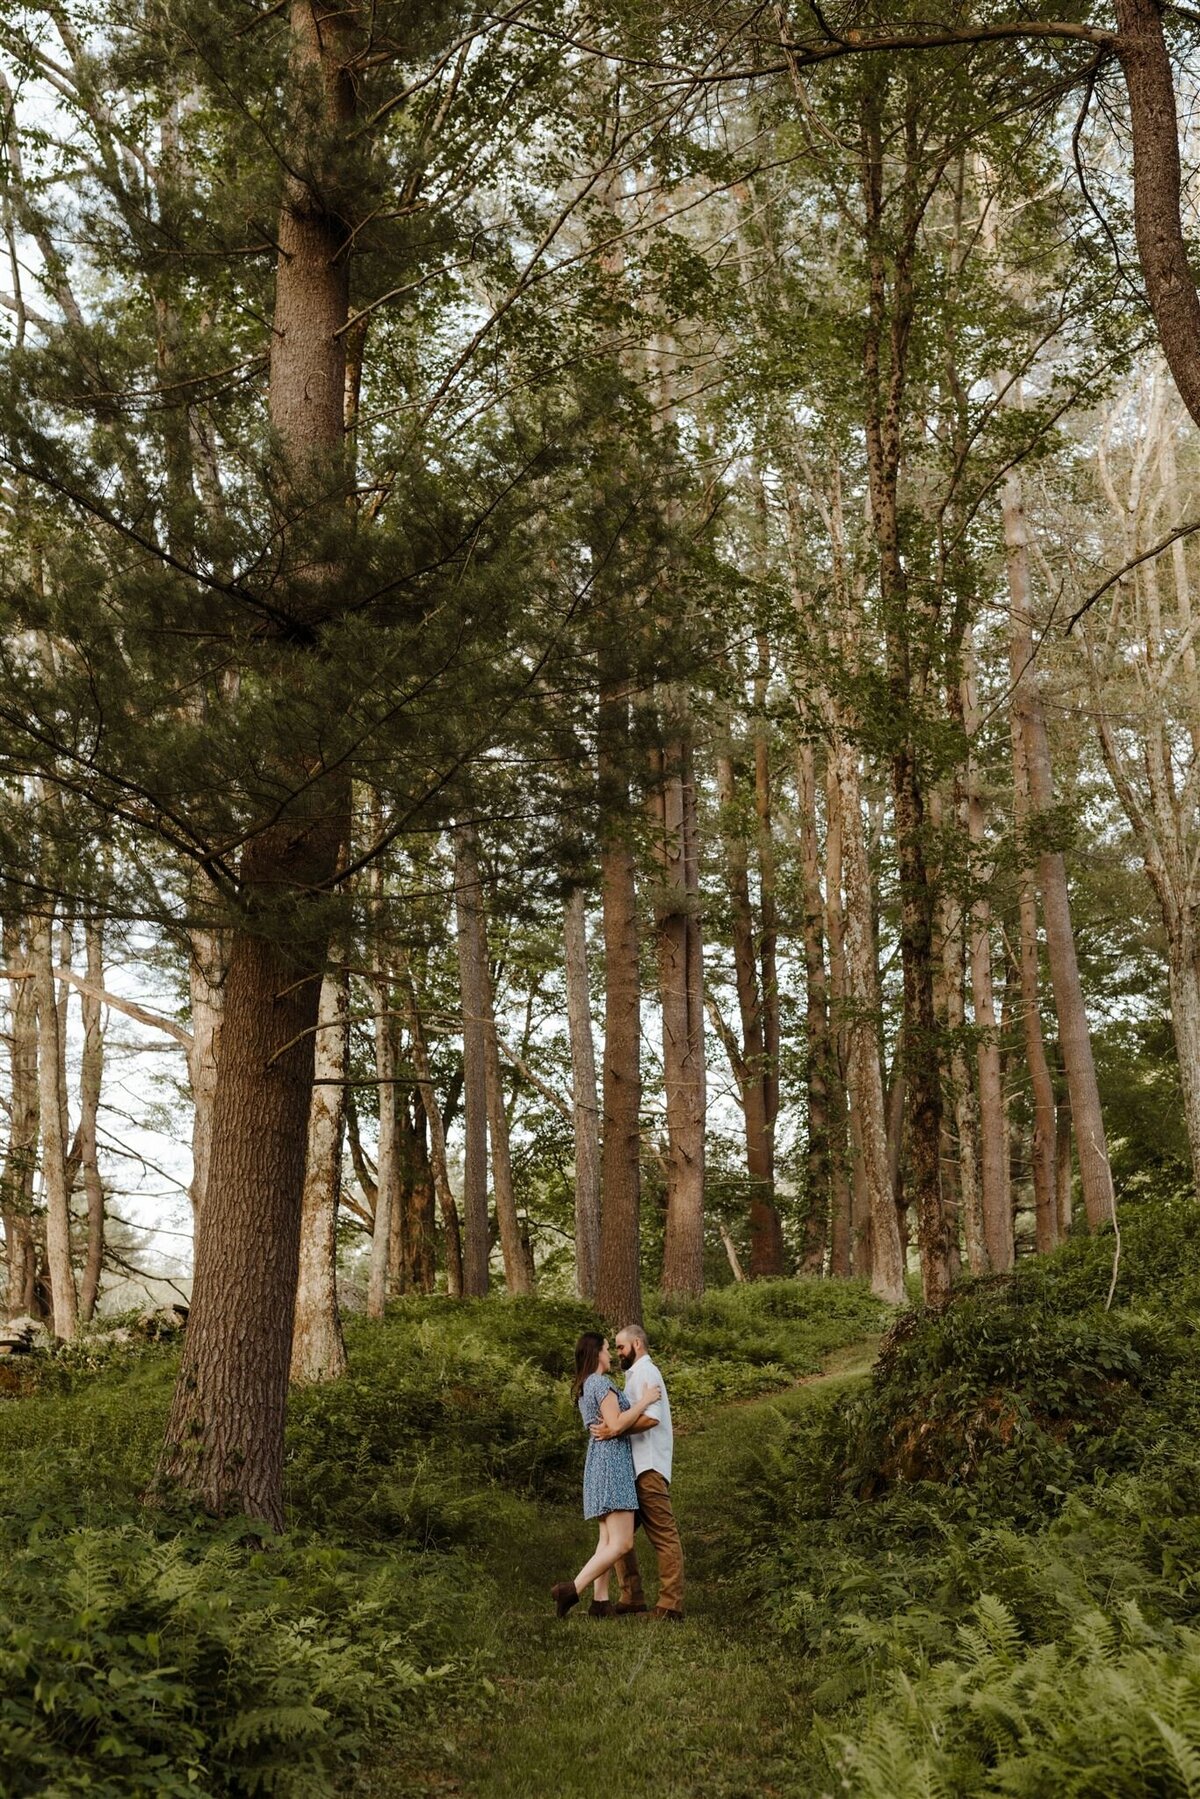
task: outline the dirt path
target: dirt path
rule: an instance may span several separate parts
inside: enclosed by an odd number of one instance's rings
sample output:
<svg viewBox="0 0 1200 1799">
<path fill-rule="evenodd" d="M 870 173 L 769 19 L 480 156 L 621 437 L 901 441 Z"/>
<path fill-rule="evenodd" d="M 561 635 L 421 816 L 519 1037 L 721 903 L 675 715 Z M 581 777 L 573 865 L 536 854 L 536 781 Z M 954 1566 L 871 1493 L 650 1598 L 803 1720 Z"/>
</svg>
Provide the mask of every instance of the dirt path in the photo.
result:
<svg viewBox="0 0 1200 1799">
<path fill-rule="evenodd" d="M 722 1564 L 732 1491 L 740 1468 L 818 1396 L 858 1382 L 870 1368 L 879 1340 L 873 1337 L 833 1354 L 823 1372 L 766 1399 L 723 1405 L 678 1434 L 673 1495 L 688 1560 L 687 1619 L 679 1626 L 633 1620 L 592 1621 L 578 1612 L 561 1624 L 551 1614 L 547 1588 L 579 1565 L 595 1540 L 575 1511 L 526 1508 L 509 1541 L 494 1543 L 487 1559 L 496 1582 L 496 1609 L 477 1621 L 477 1645 L 491 1668 L 500 1667 L 499 1700 L 479 1716 L 447 1716 L 444 1741 L 416 1767 L 407 1757 L 369 1773 L 359 1791 L 389 1799 L 424 1793 L 479 1799 L 812 1799 L 789 1778 L 789 1741 L 807 1725 L 806 1675 L 739 1604 Z M 643 1571 L 652 1571 L 652 1555 L 642 1546 Z"/>
</svg>

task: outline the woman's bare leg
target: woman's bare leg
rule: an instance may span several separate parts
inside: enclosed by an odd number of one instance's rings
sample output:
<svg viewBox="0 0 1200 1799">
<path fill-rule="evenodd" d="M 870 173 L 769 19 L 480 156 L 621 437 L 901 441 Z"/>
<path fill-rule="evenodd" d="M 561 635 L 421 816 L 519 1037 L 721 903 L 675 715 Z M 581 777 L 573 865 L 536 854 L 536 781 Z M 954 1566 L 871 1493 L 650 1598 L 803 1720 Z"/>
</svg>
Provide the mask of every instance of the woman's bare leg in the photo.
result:
<svg viewBox="0 0 1200 1799">
<path fill-rule="evenodd" d="M 620 1558 L 632 1548 L 634 1539 L 634 1511 L 613 1511 L 602 1520 L 602 1525 L 607 1527 L 607 1538 L 599 1544 L 596 1552 L 575 1578 L 576 1591 L 581 1594 L 594 1581 L 607 1574 Z"/>
<path fill-rule="evenodd" d="M 606 1570 L 595 1578 L 593 1585 L 593 1600 L 597 1602 L 607 1602 L 609 1597 L 609 1571 Z M 608 1544 L 608 1517 L 604 1516 L 599 1521 L 600 1530 L 597 1554 L 603 1554 Z"/>
</svg>

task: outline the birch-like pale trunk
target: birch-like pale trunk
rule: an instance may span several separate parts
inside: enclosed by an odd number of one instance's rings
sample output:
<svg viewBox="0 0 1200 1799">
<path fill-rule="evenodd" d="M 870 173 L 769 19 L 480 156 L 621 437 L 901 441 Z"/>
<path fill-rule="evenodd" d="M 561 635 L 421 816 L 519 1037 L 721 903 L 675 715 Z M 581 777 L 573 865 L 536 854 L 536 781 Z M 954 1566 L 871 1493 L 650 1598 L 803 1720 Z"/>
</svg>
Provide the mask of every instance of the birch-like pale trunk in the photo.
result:
<svg viewBox="0 0 1200 1799">
<path fill-rule="evenodd" d="M 71 1255 L 70 1212 L 65 1146 L 61 1126 L 63 1103 L 60 1028 L 54 972 L 52 915 L 39 915 L 32 920 L 29 959 L 37 994 L 39 1112 L 41 1121 L 41 1160 L 44 1202 L 46 1207 L 46 1250 L 52 1302 L 52 1329 L 60 1342 L 74 1339 L 78 1324 L 78 1301 Z"/>
<path fill-rule="evenodd" d="M 340 1189 L 349 1046 L 349 975 L 343 968 L 334 966 L 322 981 L 314 1049 L 314 1083 L 310 1107 L 299 1260 L 290 1370 L 291 1384 L 299 1385 L 336 1380 L 344 1374 L 347 1364 L 337 1293 L 336 1231 Z"/>
</svg>

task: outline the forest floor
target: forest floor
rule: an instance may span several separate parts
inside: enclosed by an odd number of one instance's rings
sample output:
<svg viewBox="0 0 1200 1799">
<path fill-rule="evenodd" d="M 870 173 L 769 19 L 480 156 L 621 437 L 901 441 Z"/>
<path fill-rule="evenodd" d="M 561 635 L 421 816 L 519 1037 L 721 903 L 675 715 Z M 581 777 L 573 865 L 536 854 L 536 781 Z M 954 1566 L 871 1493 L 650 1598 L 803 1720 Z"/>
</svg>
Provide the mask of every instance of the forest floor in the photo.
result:
<svg viewBox="0 0 1200 1799">
<path fill-rule="evenodd" d="M 594 1545 L 594 1532 L 572 1508 L 527 1505 L 524 1527 L 490 1544 L 484 1553 L 495 1604 L 476 1620 L 476 1649 L 497 1690 L 497 1699 L 475 1716 L 449 1715 L 442 1736 L 395 1744 L 360 1771 L 354 1791 L 371 1799 L 407 1799 L 418 1794 L 458 1799 L 735 1799 L 777 1795 L 813 1799 L 810 1789 L 796 1787 L 789 1746 L 808 1727 L 813 1670 L 748 1615 L 724 1577 L 723 1554 L 738 1468 L 815 1397 L 851 1387 L 869 1373 L 880 1339 L 871 1336 L 828 1356 L 824 1370 L 762 1400 L 722 1402 L 677 1432 L 672 1495 L 687 1564 L 686 1618 L 680 1625 L 644 1619 L 591 1620 L 580 1609 L 562 1623 L 553 1616 L 548 1587 L 580 1566 Z M 654 1603 L 653 1554 L 639 1538 L 639 1552 L 650 1603 Z"/>
</svg>

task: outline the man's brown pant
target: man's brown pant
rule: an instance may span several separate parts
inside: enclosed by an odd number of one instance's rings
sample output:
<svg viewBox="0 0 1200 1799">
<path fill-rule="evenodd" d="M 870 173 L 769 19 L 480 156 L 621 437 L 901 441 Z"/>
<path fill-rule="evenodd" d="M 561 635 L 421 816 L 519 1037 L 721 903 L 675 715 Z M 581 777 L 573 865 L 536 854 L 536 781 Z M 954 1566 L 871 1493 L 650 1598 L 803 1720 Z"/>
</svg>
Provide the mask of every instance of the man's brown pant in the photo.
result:
<svg viewBox="0 0 1200 1799">
<path fill-rule="evenodd" d="M 656 1555 L 659 1573 L 658 1608 L 683 1612 L 684 1576 L 684 1558 L 678 1530 L 671 1506 L 669 1484 L 659 1472 L 652 1470 L 636 1476 L 641 1525 Z M 644 1605 L 644 1595 L 635 1548 L 617 1563 L 621 1602 L 628 1605 Z"/>
</svg>

